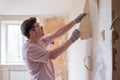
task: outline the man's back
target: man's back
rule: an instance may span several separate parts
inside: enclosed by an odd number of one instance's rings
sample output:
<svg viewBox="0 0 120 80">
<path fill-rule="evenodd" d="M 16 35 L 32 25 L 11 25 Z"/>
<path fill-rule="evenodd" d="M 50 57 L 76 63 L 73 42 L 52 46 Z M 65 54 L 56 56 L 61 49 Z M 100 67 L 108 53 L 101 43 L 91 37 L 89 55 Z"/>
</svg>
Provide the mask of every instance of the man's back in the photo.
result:
<svg viewBox="0 0 120 80">
<path fill-rule="evenodd" d="M 50 37 L 43 37 L 42 40 L 40 40 L 39 44 L 37 44 L 28 40 L 24 45 L 23 52 L 23 57 L 25 61 L 27 67 L 31 76 L 31 80 L 55 80 L 55 78 L 53 66 L 52 62 L 49 57 L 50 55 L 50 53 L 47 49 L 46 51 L 46 47 L 50 41 L 49 38 Z M 43 42 L 44 41 L 46 42 Z"/>
</svg>

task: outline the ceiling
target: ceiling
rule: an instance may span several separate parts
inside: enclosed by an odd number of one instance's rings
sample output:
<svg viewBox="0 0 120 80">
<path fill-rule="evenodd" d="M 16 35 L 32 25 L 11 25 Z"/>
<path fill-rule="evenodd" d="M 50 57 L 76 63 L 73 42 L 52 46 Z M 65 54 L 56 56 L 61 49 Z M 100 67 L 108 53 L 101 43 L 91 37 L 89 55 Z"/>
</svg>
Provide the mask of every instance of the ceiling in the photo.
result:
<svg viewBox="0 0 120 80">
<path fill-rule="evenodd" d="M 60 16 L 63 15 L 67 15 L 70 9 L 72 4 L 72 0 L 0 0 L 0 15 L 55 15 L 59 16 L 60 14 Z"/>
</svg>

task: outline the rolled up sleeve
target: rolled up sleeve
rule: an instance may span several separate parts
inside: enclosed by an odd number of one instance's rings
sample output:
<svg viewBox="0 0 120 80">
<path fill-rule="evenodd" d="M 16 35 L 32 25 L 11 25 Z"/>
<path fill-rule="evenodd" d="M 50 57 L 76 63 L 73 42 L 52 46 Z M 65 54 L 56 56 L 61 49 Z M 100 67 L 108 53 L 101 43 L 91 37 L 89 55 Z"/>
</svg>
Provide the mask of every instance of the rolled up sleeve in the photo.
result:
<svg viewBox="0 0 120 80">
<path fill-rule="evenodd" d="M 30 46 L 28 50 L 27 57 L 29 59 L 35 62 L 40 62 L 47 63 L 50 57 L 50 51 L 49 51 L 45 49 L 43 49 L 37 46 Z"/>
<path fill-rule="evenodd" d="M 45 45 L 47 47 L 49 45 L 54 44 L 54 41 L 50 39 L 51 35 L 50 34 L 48 35 L 43 36 L 41 40 Z"/>
</svg>

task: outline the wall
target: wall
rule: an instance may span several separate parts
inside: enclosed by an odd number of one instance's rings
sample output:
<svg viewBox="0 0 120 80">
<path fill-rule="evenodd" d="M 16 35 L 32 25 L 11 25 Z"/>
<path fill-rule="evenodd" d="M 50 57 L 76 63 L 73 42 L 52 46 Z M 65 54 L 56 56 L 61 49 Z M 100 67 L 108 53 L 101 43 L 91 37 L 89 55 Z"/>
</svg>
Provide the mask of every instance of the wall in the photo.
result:
<svg viewBox="0 0 120 80">
<path fill-rule="evenodd" d="M 120 80 L 120 61 L 119 63 L 120 59 L 120 18 L 118 18 L 116 17 L 120 16 L 120 3 L 119 5 L 120 1 L 120 0 L 112 0 L 112 8 L 113 16 L 112 17 L 113 19 L 117 18 L 113 25 L 112 28 L 113 26 L 113 33 L 112 37 L 113 35 L 112 41 L 113 39 L 113 44 L 112 42 L 113 46 L 112 44 L 113 48 L 113 80 Z"/>
<path fill-rule="evenodd" d="M 68 50 L 68 80 L 89 80 L 88 73 L 89 73 L 85 67 L 83 62 L 83 58 L 87 56 L 89 52 L 88 47 L 89 43 L 90 45 L 90 40 L 82 40 L 80 39 L 78 40 L 74 43 L 72 45 Z M 68 19 L 71 20 L 78 16 L 80 13 L 83 13 L 85 2 L 85 0 L 73 0 L 71 7 L 71 8 L 70 12 L 69 17 Z M 70 30 L 68 34 L 68 38 L 69 38 L 72 32 L 75 28 L 78 28 L 79 30 L 79 25 L 81 24 L 78 24 L 76 25 Z"/>
<path fill-rule="evenodd" d="M 94 25 L 93 26 L 93 31 L 94 35 L 93 33 L 92 47 L 92 51 L 94 63 L 93 65 L 92 78 L 91 80 L 112 80 L 112 44 L 111 46 L 112 42 L 112 31 L 110 30 L 111 24 L 111 1 L 109 0 L 97 0 L 95 1 L 99 1 L 98 12 L 98 26 Z M 96 23 L 96 21 L 91 21 L 94 23 L 92 24 Z M 94 18 L 94 15 L 93 16 Z"/>
<path fill-rule="evenodd" d="M 67 68 L 67 54 L 66 56 L 67 52 L 66 51 L 64 52 L 58 57 L 54 60 L 53 61 L 54 66 L 55 70 L 56 78 L 59 78 L 63 80 L 68 80 L 68 76 L 67 71 L 68 73 Z M 64 17 L 57 17 L 53 16 L 55 17 L 51 17 L 49 18 L 43 19 L 44 29 L 45 34 L 51 34 L 52 33 L 61 27 L 65 24 L 65 20 Z M 54 40 L 54 45 L 49 46 L 48 49 L 52 50 L 53 49 L 54 49 L 59 46 L 63 44 L 64 43 L 65 43 L 67 35 L 66 34 Z"/>
<path fill-rule="evenodd" d="M 109 0 L 89 0 L 91 15 L 90 13 L 92 25 L 92 40 L 80 40 L 80 39 L 72 45 L 68 51 L 68 80 L 112 80 L 112 31 L 110 30 L 111 22 L 111 1 Z M 77 15 L 78 14 L 82 13 L 83 11 L 85 0 L 74 0 L 72 5 L 71 10 L 69 17 L 70 19 L 74 19 Z M 83 59 L 84 57 L 89 55 L 89 53 L 92 57 L 93 61 L 93 67 L 92 72 L 87 71 L 83 63 Z M 70 33 L 76 28 L 78 28 L 78 25 L 75 26 L 77 27 L 75 27 L 70 31 L 68 35 L 70 36 Z M 91 46 L 90 51 L 89 49 L 89 45 Z"/>
</svg>

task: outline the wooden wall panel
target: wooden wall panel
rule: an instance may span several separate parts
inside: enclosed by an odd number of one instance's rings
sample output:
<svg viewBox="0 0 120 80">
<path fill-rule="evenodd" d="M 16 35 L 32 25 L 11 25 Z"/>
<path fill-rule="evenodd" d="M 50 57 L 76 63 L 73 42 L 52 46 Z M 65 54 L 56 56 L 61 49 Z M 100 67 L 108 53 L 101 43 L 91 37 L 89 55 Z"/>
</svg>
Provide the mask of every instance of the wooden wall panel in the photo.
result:
<svg viewBox="0 0 120 80">
<path fill-rule="evenodd" d="M 117 18 L 116 19 L 113 24 L 112 26 L 113 30 L 112 36 L 112 40 L 113 44 L 112 42 L 113 52 L 112 50 L 113 58 L 112 56 L 113 60 L 113 76 L 112 74 L 113 80 L 120 80 L 120 17 L 118 19 L 118 16 L 120 16 L 120 4 L 120 0 L 112 0 L 112 14 L 113 12 L 112 17 L 113 19 Z"/>
</svg>

